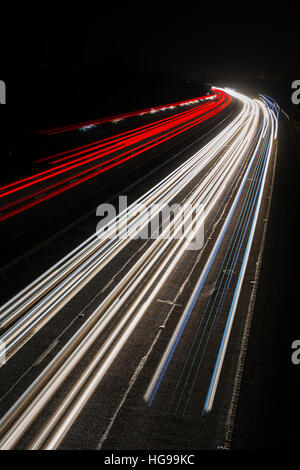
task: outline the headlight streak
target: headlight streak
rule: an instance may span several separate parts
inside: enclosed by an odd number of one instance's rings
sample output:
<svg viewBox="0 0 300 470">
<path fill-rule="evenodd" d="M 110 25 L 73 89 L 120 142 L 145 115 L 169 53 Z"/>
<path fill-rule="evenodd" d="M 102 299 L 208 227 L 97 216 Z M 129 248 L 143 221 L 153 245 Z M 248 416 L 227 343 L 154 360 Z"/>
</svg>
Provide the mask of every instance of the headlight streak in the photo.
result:
<svg viewBox="0 0 300 470">
<path fill-rule="evenodd" d="M 144 395 L 144 399 L 150 405 L 151 405 L 176 348 L 185 327 L 192 312 L 206 278 L 215 258 L 237 204 L 239 200 L 244 186 L 251 168 L 255 160 L 259 145 L 257 145 L 252 157 L 251 161 L 240 185 L 239 190 L 235 198 L 230 211 L 224 223 L 222 230 L 217 239 L 200 277 L 196 285 L 188 303 L 174 332 L 159 364 Z M 256 107 L 256 122 L 258 122 L 258 111 Z M 265 124 L 261 132 L 263 133 L 265 129 Z"/>
<path fill-rule="evenodd" d="M 104 373 L 108 368 L 124 344 L 128 336 L 128 330 L 126 330 L 124 335 L 125 337 L 125 341 L 123 336 L 115 348 L 116 352 L 114 355 L 111 354 L 104 366 L 101 367 L 100 371 L 93 379 L 93 386 L 89 385 L 81 395 L 80 399 L 77 400 L 77 404 L 67 418 L 64 418 L 64 423 L 60 425 L 61 432 L 54 437 L 51 441 L 47 443 L 46 449 L 57 447 L 57 446 L 64 436 L 67 430 L 79 412 L 79 411 L 93 391 L 103 376 Z M 133 318 L 133 325 L 129 331 L 131 333 L 139 320 L 160 289 L 165 279 L 167 279 L 169 275 L 180 258 L 182 254 L 177 255 L 167 272 L 156 286 L 147 299 L 146 303 L 143 304 L 142 308 L 138 313 L 138 317 Z M 68 407 L 69 400 L 68 398 L 68 403 L 64 402 L 61 408 L 55 412 L 55 414 L 46 427 L 47 433 L 45 430 L 35 443 L 32 446 L 33 449 L 38 448 L 45 436 L 52 430 Z M 72 390 L 71 395 L 74 397 L 82 384 L 82 377 Z M 92 371 L 101 358 L 103 353 L 101 352 L 96 355 Z M 168 258 L 172 260 L 173 253 L 173 249 Z M 118 298 L 118 302 L 120 302 L 120 298 Z M 138 284 L 133 287 L 136 288 Z"/>
<path fill-rule="evenodd" d="M 269 146 L 266 157 L 264 170 L 254 216 L 241 268 L 237 284 L 235 290 L 233 300 L 228 316 L 217 359 L 214 369 L 204 406 L 203 411 L 204 414 L 210 412 L 212 408 L 223 364 L 234 319 L 237 308 L 240 293 L 246 269 L 253 240 L 258 217 L 261 202 L 270 158 L 272 150 L 272 141 L 274 138 L 274 124 L 276 121 L 275 115 L 268 110 L 269 114 L 268 119 L 270 127 L 271 127 L 270 132 Z M 274 119 L 270 118 L 272 113 Z"/>
<path fill-rule="evenodd" d="M 18 338 L 20 340 L 20 333 L 16 340 L 15 337 L 20 328 L 22 328 L 21 333 L 21 338 L 26 334 L 28 334 L 28 327 L 27 329 L 28 319 L 31 321 L 30 327 L 31 329 L 36 326 L 36 315 L 39 315 L 38 321 L 39 320 L 48 313 L 47 309 L 42 316 L 41 312 L 45 301 L 47 306 L 50 300 L 47 298 L 46 300 L 41 302 L 31 311 L 27 314 L 15 325 L 1 337 L 2 341 L 6 344 L 8 337 L 10 342 L 6 347 L 8 351 L 13 347 Z M 61 293 L 62 291 L 64 294 L 64 286 L 66 282 L 70 283 L 70 279 L 67 279 L 67 281 L 63 281 L 62 285 L 52 291 L 51 296 L 54 297 L 54 306 L 56 306 L 56 302 L 57 292 Z M 70 277 L 72 281 L 74 277 L 76 282 L 78 280 L 79 287 L 82 287 L 82 278 L 78 278 L 81 274 L 82 266 L 80 266 L 79 273 L 73 273 L 72 273 Z M 227 173 L 224 172 L 223 161 L 229 152 L 227 152 L 223 158 L 218 164 L 215 168 L 215 172 L 220 168 L 222 168 L 223 176 Z M 215 177 L 215 181 L 218 185 L 221 182 L 220 173 L 217 173 Z M 99 253 L 97 253 L 92 257 L 98 259 Z M 65 301 L 69 301 L 69 297 L 65 295 Z M 148 218 L 146 213 L 146 219 L 145 223 L 148 223 Z M 7 322 L 1 323 L 3 328 Z M 75 292 L 73 287 L 73 296 L 78 289 Z M 204 181 L 205 184 L 208 178 L 207 177 Z M 116 253 L 114 250 L 114 256 Z M 11 318 L 8 320 L 11 322 Z M 211 175 L 208 176 L 211 178 Z M 77 274 L 76 278 L 75 274 Z M 67 294 L 69 293 L 67 290 Z"/>
<path fill-rule="evenodd" d="M 5 342 L 8 354 L 18 341 L 19 343 L 32 329 L 37 327 L 37 323 L 48 315 L 48 320 L 68 301 L 95 275 L 128 243 L 130 239 L 110 239 L 114 232 L 107 231 L 102 239 L 98 240 L 96 236 L 91 237 L 91 244 L 88 244 L 86 249 L 81 251 L 68 261 L 64 267 L 62 263 L 55 266 L 50 277 L 47 272 L 43 281 L 40 277 L 37 284 L 24 290 L 0 309 L 0 326 L 2 330 L 6 328 L 29 308 L 35 302 L 44 295 L 43 299 L 29 311 L 15 324 L 0 337 Z M 234 122 L 201 150 L 171 175 L 158 185 L 153 195 L 150 190 L 148 198 L 143 197 L 138 201 L 148 205 L 157 200 L 161 205 L 169 203 L 195 176 L 220 150 L 225 143 L 240 129 L 241 125 L 237 117 Z M 128 228 L 134 231 L 136 226 L 141 227 L 149 222 L 148 214 L 141 213 Z M 133 204 L 132 209 L 129 207 L 128 220 L 132 218 L 138 204 Z M 119 220 L 119 226 L 123 227 L 127 220 L 125 216 Z M 161 194 L 163 190 L 165 194 L 167 188 L 168 192 L 163 200 Z M 240 113 L 247 115 L 247 108 Z M 52 277 L 52 283 L 48 282 Z M 171 180 L 172 185 L 168 188 Z M 52 304 L 49 303 L 52 298 Z M 59 281 L 59 285 L 55 287 Z"/>
<path fill-rule="evenodd" d="M 83 242 L 76 248 L 53 266 L 44 274 L 3 305 L 0 309 L 0 313 L 4 311 L 7 307 L 16 302 L 18 298 L 22 297 L 20 302 L 27 298 L 28 294 L 25 293 L 32 288 L 36 284 L 37 284 L 52 271 L 58 272 L 62 269 L 63 263 L 69 259 L 87 245 L 97 239 L 96 235 L 93 235 Z M 135 202 L 129 209 L 129 217 L 133 217 L 131 212 L 139 203 L 148 204 L 149 201 L 146 200 L 147 196 L 153 194 L 152 201 L 154 201 L 156 196 L 154 192 L 160 188 L 160 186 L 167 186 L 172 178 L 176 185 L 176 175 L 184 174 L 191 169 L 191 166 L 194 161 L 200 155 L 198 151 L 196 154 L 174 171 L 167 177 Z M 220 145 L 218 142 L 223 138 L 229 138 L 228 133 L 242 115 L 240 112 L 240 115 L 223 131 L 203 148 L 201 152 L 209 155 L 213 155 L 210 152 L 213 146 Z M 117 216 L 117 223 L 123 214 L 122 213 Z M 3 317 L 3 312 L 0 318 L 1 320 Z M 114 224 L 113 220 L 110 225 Z"/>
<path fill-rule="evenodd" d="M 97 385 L 113 361 L 140 320 L 174 267 L 181 257 L 189 242 L 185 241 L 180 251 L 175 255 L 178 245 L 182 244 L 182 238 L 176 242 L 176 245 L 169 254 L 164 265 L 172 259 L 174 259 L 164 274 L 158 281 L 158 278 L 164 266 L 160 266 L 156 273 L 152 278 L 148 289 L 143 289 L 141 298 L 136 300 L 134 304 L 122 320 L 118 327 L 106 342 L 104 346 L 98 353 L 95 358 L 95 366 L 106 351 L 108 345 L 113 342 L 119 331 L 128 321 L 133 314 L 135 309 L 141 303 L 149 289 L 152 285 L 153 290 L 136 314 L 107 359 L 93 379 L 91 384 L 83 393 L 75 407 L 75 411 L 70 412 L 64 419 L 63 423 L 60 427 L 60 433 L 56 433 L 56 437 L 53 444 L 49 443 L 45 448 L 55 448 L 61 440 L 82 406 L 93 391 L 95 386 Z M 136 278 L 128 291 L 128 278 L 122 281 L 127 287 L 127 291 L 123 296 L 126 300 L 131 292 L 134 292 L 141 282 L 141 278 Z M 57 420 L 56 416 L 61 416 L 65 410 L 65 404 L 62 404 L 63 408 L 53 415 L 52 424 L 47 426 L 52 429 Z M 111 315 L 115 314 L 122 304 L 120 296 L 118 295 L 114 304 Z M 151 263 L 147 268 L 148 271 L 154 263 L 161 258 L 164 248 L 163 246 L 151 261 Z M 139 263 L 143 268 L 142 276 L 145 276 L 145 262 L 148 256 L 147 252 L 142 258 Z M 44 402 L 43 398 L 39 395 L 35 401 L 40 404 Z M 57 374 L 63 374 L 65 370 L 65 363 L 61 370 Z M 78 353 L 83 354 L 82 348 L 79 344 Z M 98 335 L 99 333 L 99 325 L 95 326 Z M 164 244 L 169 244 L 173 240 L 169 239 Z M 110 311 L 106 309 L 105 316 Z M 154 288 L 152 283 L 157 282 Z M 191 196 L 195 199 L 195 193 Z M 81 384 L 82 378 L 80 378 L 79 384 Z M 177 230 L 181 229 L 179 224 Z M 180 218 L 180 213 L 176 218 Z M 119 294 L 119 288 L 116 293 Z M 227 186 L 225 181 L 224 186 Z M 137 271 L 135 266 L 134 271 Z"/>
<path fill-rule="evenodd" d="M 260 103 L 264 118 L 263 126 L 260 140 L 253 155 L 253 158 L 245 175 L 239 191 L 237 195 L 219 236 L 213 248 L 210 256 L 202 272 L 202 274 L 193 292 L 182 316 L 174 332 L 166 350 L 153 376 L 144 396 L 144 399 L 151 405 L 179 341 L 183 331 L 192 312 L 207 275 L 211 267 L 227 229 L 249 172 L 254 161 L 255 156 L 259 150 L 260 144 L 266 137 L 266 133 L 269 132 L 267 156 L 265 160 L 265 165 L 255 212 L 249 237 L 241 269 L 234 296 L 217 359 L 203 410 L 203 414 L 210 412 L 212 408 L 218 384 L 223 363 L 237 306 L 240 292 L 252 243 L 261 202 L 268 165 L 273 148 L 272 143 L 276 136 L 278 125 L 277 121 L 278 117 L 273 112 L 273 104 L 264 99 L 262 101 L 268 106 L 264 106 Z M 187 401 L 184 412 L 187 407 L 188 401 Z M 191 390 L 188 399 L 189 401 L 191 394 Z M 276 130 L 274 133 L 274 126 Z"/>
<path fill-rule="evenodd" d="M 207 307 L 211 304 L 204 327 L 193 358 L 192 363 L 176 408 L 176 413 L 178 412 L 182 401 L 183 401 L 185 389 L 189 389 L 182 415 L 185 416 L 196 382 L 196 380 L 201 368 L 207 347 L 216 328 L 232 280 L 247 231 L 253 214 L 253 210 L 261 181 L 261 173 L 265 163 L 264 152 L 264 148 L 269 144 L 266 138 L 262 143 L 261 150 L 251 176 L 250 183 L 248 186 L 239 215 L 234 226 L 234 229 L 215 282 L 216 288 L 216 293 L 213 302 L 210 296 L 202 315 L 200 323 L 198 327 L 198 332 L 202 322 L 206 315 Z M 189 381 L 193 366 L 197 359 L 197 365 L 193 380 Z M 202 342 L 205 343 L 202 347 L 202 352 L 199 359 Z M 211 326 L 208 328 L 209 321 L 211 319 Z M 206 333 L 206 341 L 202 341 Z"/>
<path fill-rule="evenodd" d="M 122 311 L 121 315 L 108 337 L 47 422 L 38 433 L 30 445 L 30 449 L 54 449 L 58 447 L 83 408 L 130 337 L 174 269 L 178 265 L 190 242 L 186 239 L 173 237 L 183 228 L 180 213 L 170 223 L 173 238 L 164 238 L 165 233 L 170 227 L 166 227 L 162 233 L 146 250 L 139 259 L 35 380 L 0 421 L 0 428 L 3 436 L 0 442 L 0 449 L 13 448 L 43 409 L 108 324 Z M 243 107 L 239 115 L 215 138 L 162 181 L 129 207 L 128 214 L 122 213 L 117 216 L 118 227 L 131 233 L 149 223 L 149 217 L 144 213 L 137 213 L 139 201 L 148 206 L 155 201 L 166 205 L 185 188 L 206 165 L 223 152 L 210 170 L 185 201 L 193 208 L 201 202 L 204 206 L 204 213 L 200 222 L 211 213 L 240 165 L 244 162 L 259 125 L 259 108 L 263 111 L 264 119 L 261 135 L 268 136 L 267 131 L 272 122 L 271 142 L 275 137 L 274 124 L 275 114 L 260 102 L 226 89 L 225 92 L 242 101 Z M 129 243 L 130 239 L 116 239 L 113 220 L 98 240 L 96 234 L 88 239 L 0 308 L 1 327 L 5 328 L 16 321 L 0 338 L 6 342 L 8 348 L 13 348 L 33 327 L 42 326 L 122 249 Z M 212 263 L 230 220 L 229 215 L 233 213 L 258 150 L 258 143 L 230 211 L 197 285 L 145 395 L 145 400 L 151 402 L 162 372 L 168 362 L 169 354 L 177 341 L 182 326 L 188 319 L 186 314 L 195 300 L 195 295 Z M 234 303 L 224 335 L 205 405 L 207 413 L 212 406 L 229 338 L 236 307 Z M 255 217 L 256 224 L 265 179 L 272 148 L 270 142 L 269 152 Z M 247 263 L 246 259 L 240 274 L 240 287 Z M 191 222 L 187 229 L 188 233 L 193 233 Z M 251 247 L 255 226 L 249 238 Z M 234 300 L 237 304 L 239 291 Z"/>
<path fill-rule="evenodd" d="M 125 343 L 128 337 L 128 331 L 126 331 L 125 338 L 121 338 L 121 342 L 116 347 L 116 354 L 110 356 L 92 381 L 81 394 L 77 402 L 72 408 L 68 415 L 65 416 L 62 423 L 60 423 L 60 431 L 55 433 L 53 437 L 48 441 L 44 448 L 45 449 L 52 449 L 57 447 L 76 418 L 78 414 L 99 383 L 104 374 L 108 369 L 111 363 L 119 352 L 121 348 Z M 38 449 L 46 439 L 57 424 L 66 411 L 72 400 L 79 391 L 83 381 L 83 376 L 72 389 L 71 393 L 68 398 L 55 413 L 44 428 L 43 431 L 31 445 L 29 449 Z M 158 285 L 155 290 L 151 295 L 150 302 L 151 303 L 160 287 Z M 99 355 L 97 355 L 95 359 L 95 364 L 91 364 L 93 369 L 99 360 Z M 173 265 L 168 271 L 168 277 L 173 268 Z M 140 319 L 134 319 L 135 324 Z M 140 311 L 140 315 L 143 315 L 144 311 Z M 148 307 L 143 305 L 144 310 Z M 177 258 L 175 262 L 177 263 Z"/>
</svg>

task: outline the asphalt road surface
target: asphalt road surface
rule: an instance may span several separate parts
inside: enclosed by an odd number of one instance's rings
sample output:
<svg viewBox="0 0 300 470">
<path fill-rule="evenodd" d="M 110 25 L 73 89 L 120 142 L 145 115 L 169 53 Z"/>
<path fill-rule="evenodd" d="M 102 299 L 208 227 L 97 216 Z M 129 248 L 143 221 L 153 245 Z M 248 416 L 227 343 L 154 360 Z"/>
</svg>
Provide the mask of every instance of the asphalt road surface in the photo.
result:
<svg viewBox="0 0 300 470">
<path fill-rule="evenodd" d="M 0 370 L 1 449 L 205 449 L 228 448 L 231 444 L 244 362 L 268 223 L 277 151 L 279 106 L 268 97 L 251 98 L 232 90 L 216 88 L 213 95 L 169 109 L 167 117 L 148 111 L 141 127 L 135 120 L 145 116 L 129 116 L 131 128 L 96 140 L 92 123 L 85 124 L 91 141 L 36 160 L 39 170 L 2 186 L 2 219 L 4 238 L 1 246 L 4 262 L 2 270 L 4 291 L 0 313 L 0 344 L 5 347 L 6 363 Z M 127 196 L 128 208 L 119 210 L 99 227 L 95 209 L 100 202 L 115 202 L 119 194 Z M 78 127 L 50 132 L 50 139 L 58 135 L 71 140 Z M 175 205 L 171 217 L 159 218 L 164 208 Z"/>
</svg>

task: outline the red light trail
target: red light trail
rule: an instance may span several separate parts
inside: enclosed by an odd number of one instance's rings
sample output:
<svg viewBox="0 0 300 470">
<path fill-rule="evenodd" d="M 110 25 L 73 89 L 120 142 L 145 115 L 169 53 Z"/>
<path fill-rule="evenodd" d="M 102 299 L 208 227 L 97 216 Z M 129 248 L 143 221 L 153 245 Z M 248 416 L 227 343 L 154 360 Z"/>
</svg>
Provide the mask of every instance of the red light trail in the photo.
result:
<svg viewBox="0 0 300 470">
<path fill-rule="evenodd" d="M 15 194 L 64 174 L 80 168 L 86 164 L 88 168 L 71 175 L 64 179 L 53 183 L 28 195 L 24 195 L 17 200 L 8 201 L 0 207 L 0 222 L 41 203 L 125 162 L 146 151 L 186 131 L 217 114 L 233 100 L 223 92 L 218 92 L 215 101 L 197 106 L 192 109 L 141 127 L 89 144 L 48 157 L 39 161 L 47 161 L 51 165 L 57 164 L 49 169 L 0 187 L 0 199 L 11 197 Z M 96 160 L 102 159 L 107 156 L 113 157 L 103 160 L 96 165 L 89 167 L 89 165 Z M 115 156 L 112 154 L 123 149 L 127 150 Z"/>
</svg>

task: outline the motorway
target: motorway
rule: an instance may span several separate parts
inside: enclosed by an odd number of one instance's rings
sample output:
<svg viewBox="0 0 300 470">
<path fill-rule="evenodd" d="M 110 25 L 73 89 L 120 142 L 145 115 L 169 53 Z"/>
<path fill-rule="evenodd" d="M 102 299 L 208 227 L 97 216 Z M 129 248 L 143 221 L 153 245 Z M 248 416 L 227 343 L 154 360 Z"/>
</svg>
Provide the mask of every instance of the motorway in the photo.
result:
<svg viewBox="0 0 300 470">
<path fill-rule="evenodd" d="M 266 96 L 251 98 L 230 89 L 213 88 L 211 95 L 99 121 L 44 131 L 51 138 L 67 134 L 69 139 L 85 127 L 89 142 L 34 160 L 39 170 L 0 187 L 1 221 L 7 234 L 11 233 L 26 220 L 29 225 L 2 244 L 3 253 L 15 244 L 14 259 L 6 255 L 6 264 L 2 271 L 6 289 L 0 309 L 0 343 L 6 354 L 6 363 L 0 370 L 0 449 L 208 449 L 222 447 L 230 432 L 245 327 L 249 321 L 257 273 L 257 261 L 262 252 L 276 156 L 279 106 Z M 127 196 L 128 206 L 117 211 L 114 217 L 99 226 L 94 203 L 116 201 L 119 194 Z M 130 128 L 96 140 L 93 127 L 130 120 Z M 54 212 L 63 204 L 66 209 L 51 228 L 58 235 L 46 238 L 49 211 Z M 157 217 L 166 208 L 175 205 L 176 209 L 166 222 Z M 72 199 L 77 215 L 66 218 Z M 34 234 L 37 214 L 40 222 L 39 239 Z"/>
</svg>

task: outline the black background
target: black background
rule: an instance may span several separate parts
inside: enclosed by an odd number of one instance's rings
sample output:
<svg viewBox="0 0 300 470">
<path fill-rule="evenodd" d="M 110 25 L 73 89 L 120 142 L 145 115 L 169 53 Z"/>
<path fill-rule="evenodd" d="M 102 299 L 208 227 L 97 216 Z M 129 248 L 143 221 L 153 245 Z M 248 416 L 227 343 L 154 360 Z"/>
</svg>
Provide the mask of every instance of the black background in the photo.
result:
<svg viewBox="0 0 300 470">
<path fill-rule="evenodd" d="M 93 2 L 36 4 L 14 2 L 1 8 L 1 50 L 0 79 L 5 81 L 7 86 L 7 106 L 0 106 L 0 145 L 1 157 L 9 152 L 12 144 L 32 129 L 47 127 L 165 103 L 199 95 L 205 90 L 204 84 L 217 81 L 246 83 L 271 82 L 286 93 L 286 99 L 290 100 L 292 80 L 300 79 L 299 6 L 286 2 L 267 4 L 260 2 L 225 3 L 221 7 L 217 3 L 205 2 L 140 2 L 136 4 L 132 2 L 98 2 L 97 7 Z M 271 424 L 281 427 L 284 438 L 295 446 L 298 434 L 299 412 L 295 411 L 298 393 L 296 372 L 289 361 L 290 370 L 285 368 L 289 358 L 281 358 L 282 363 L 265 359 L 263 343 L 258 350 L 255 344 L 253 348 L 266 362 L 266 369 L 275 382 L 280 374 L 285 397 L 274 395 L 273 422 L 262 413 L 260 426 L 272 442 Z M 297 200 L 292 189 L 297 186 L 298 174 L 291 165 L 279 178 L 281 192 L 289 202 Z M 281 333 L 281 318 L 278 318 L 278 339 L 289 357 L 291 340 L 300 335 L 291 325 L 284 337 Z M 278 234 L 268 257 L 275 259 L 285 232 L 292 233 L 297 244 L 297 234 L 294 224 L 290 230 L 282 228 L 282 238 L 278 223 L 274 230 Z M 288 281 L 296 294 L 298 285 L 290 267 L 294 265 L 294 252 L 291 251 Z M 274 323 L 272 306 L 261 320 L 263 329 L 266 322 Z M 278 221 L 286 209 L 281 197 L 278 212 L 273 217 Z M 285 411 L 276 407 L 280 400 L 290 404 Z M 299 308 L 289 305 L 289 312 L 298 312 Z M 273 335 L 272 347 L 280 352 Z M 244 392 L 246 406 L 251 410 L 247 403 L 249 390 Z M 245 416 L 239 422 L 241 427 L 245 426 Z M 245 448 L 248 442 L 236 443 Z M 249 411 L 249 424 L 253 417 Z M 293 214 L 286 219 L 292 222 Z M 269 295 L 273 297 L 271 284 Z M 286 293 L 282 287 L 282 299 Z"/>
<path fill-rule="evenodd" d="M 22 4 L 14 2 L 5 11 L 2 19 L 1 58 L 0 79 L 5 80 L 7 85 L 7 102 L 13 112 L 17 126 L 21 119 L 24 127 L 41 127 L 54 123 L 67 122 L 164 102 L 197 95 L 201 82 L 219 80 L 250 80 L 265 79 L 280 81 L 291 81 L 298 78 L 299 62 L 299 11 L 295 5 L 284 2 L 270 4 L 256 3 L 224 3 L 221 7 L 217 3 L 199 2 L 120 2 L 46 3 L 35 4 L 26 2 Z"/>
</svg>

